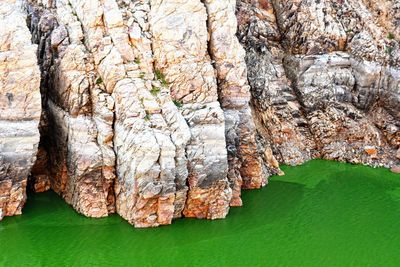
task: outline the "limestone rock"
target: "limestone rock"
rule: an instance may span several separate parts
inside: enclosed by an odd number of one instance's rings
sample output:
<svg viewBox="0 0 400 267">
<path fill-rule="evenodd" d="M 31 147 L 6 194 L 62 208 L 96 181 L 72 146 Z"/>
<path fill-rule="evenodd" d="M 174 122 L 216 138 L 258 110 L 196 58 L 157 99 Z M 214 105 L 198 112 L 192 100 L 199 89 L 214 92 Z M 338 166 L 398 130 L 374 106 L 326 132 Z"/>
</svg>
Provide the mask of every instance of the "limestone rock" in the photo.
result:
<svg viewBox="0 0 400 267">
<path fill-rule="evenodd" d="M 400 162 L 400 32 L 399 28 L 400 6 L 397 0 L 322 0 L 318 1 L 302 0 L 133 0 L 33 0 L 17 1 L 7 0 L 0 3 L 1 36 L 0 67 L 5 74 L 0 79 L 0 125 L 0 213 L 0 217 L 19 213 L 24 202 L 26 185 L 38 192 L 51 188 L 82 214 L 92 217 L 103 217 L 115 212 L 136 227 L 154 227 L 168 224 L 181 216 L 212 219 L 225 218 L 231 206 L 242 206 L 241 189 L 255 189 L 266 185 L 268 175 L 284 175 L 279 164 L 298 165 L 314 158 L 320 158 L 396 169 Z M 28 18 L 20 7 L 22 3 L 26 4 Z"/>
<path fill-rule="evenodd" d="M 236 38 L 237 22 L 235 15 L 235 1 L 204 0 L 207 9 L 208 17 L 208 29 L 210 36 L 209 50 L 212 59 L 214 60 L 217 73 L 217 77 L 219 85 L 219 100 L 224 110 L 225 120 L 226 126 L 225 126 L 229 168 L 228 176 L 233 192 L 233 197 L 231 201 L 231 206 L 240 206 L 242 203 L 240 196 L 241 188 L 245 188 L 250 189 L 259 188 L 266 184 L 266 174 L 263 172 L 260 155 L 254 153 L 257 149 L 255 134 L 255 126 L 253 122 L 249 105 L 250 95 L 247 77 L 247 70 L 245 62 L 245 52 Z"/>
<path fill-rule="evenodd" d="M 395 156 L 400 144 L 399 117 L 400 108 L 399 65 L 399 39 L 397 26 L 400 12 L 396 1 L 365 1 L 355 0 L 333 1 L 328 0 L 314 1 L 242 0 L 237 3 L 237 16 L 239 24 L 239 38 L 247 53 L 246 57 L 257 129 L 259 146 L 264 147 L 270 146 L 276 159 L 282 163 L 296 165 L 312 158 L 322 158 L 378 166 L 392 167 L 400 160 Z M 277 168 L 268 155 L 263 159 L 271 171 Z"/>
<path fill-rule="evenodd" d="M 266 184 L 254 132 L 254 125 L 249 106 L 250 95 L 243 49 L 236 38 L 235 1 L 160 1 L 156 0 L 130 1 L 89 1 L 61 0 L 45 2 L 31 0 L 29 4 L 30 26 L 35 42 L 39 44 L 38 56 L 42 73 L 41 86 L 44 113 L 41 125 L 41 160 L 36 163 L 32 178 L 33 187 L 38 191 L 45 190 L 49 185 L 79 212 L 92 217 L 103 217 L 115 211 L 136 227 L 152 227 L 171 223 L 173 219 L 181 216 L 213 219 L 224 218 L 229 210 L 229 205 L 241 205 L 240 188 L 258 188 Z"/>
<path fill-rule="evenodd" d="M 41 100 L 39 88 L 40 82 L 40 74 L 36 57 L 36 45 L 31 44 L 31 35 L 26 25 L 26 14 L 20 1 L 7 0 L 0 2 L 0 54 L 0 170 L 0 220 L 5 216 L 20 214 L 26 199 L 26 186 L 28 176 L 35 161 L 39 138 L 38 126 L 41 112 Z"/>
<path fill-rule="evenodd" d="M 93 60 L 83 42 L 83 33 L 78 20 L 72 13 L 71 8 L 67 3 L 59 2 L 60 9 L 30 7 L 30 26 L 35 42 L 39 44 L 38 57 L 41 64 L 42 78 L 41 88 L 44 114 L 42 118 L 41 137 L 41 149 L 45 150 L 48 157 L 48 164 L 41 164 L 49 168 L 48 180 L 34 172 L 33 177 L 35 184 L 34 188 L 41 187 L 37 185 L 42 180 L 46 185 L 50 183 L 52 189 L 59 194 L 78 211 L 87 216 L 96 217 L 103 217 L 114 211 L 113 191 L 115 158 L 111 140 L 113 135 L 112 127 L 114 102 L 106 93 L 102 93 L 100 86 L 96 81 Z"/>
</svg>

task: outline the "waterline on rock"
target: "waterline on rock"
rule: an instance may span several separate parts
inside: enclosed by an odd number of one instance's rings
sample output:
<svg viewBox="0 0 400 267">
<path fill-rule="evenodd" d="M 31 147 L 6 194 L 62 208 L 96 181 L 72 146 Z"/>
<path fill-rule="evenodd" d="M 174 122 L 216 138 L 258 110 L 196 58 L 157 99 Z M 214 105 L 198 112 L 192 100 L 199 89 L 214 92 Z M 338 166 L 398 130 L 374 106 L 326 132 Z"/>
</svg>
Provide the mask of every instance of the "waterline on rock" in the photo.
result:
<svg viewBox="0 0 400 267">
<path fill-rule="evenodd" d="M 267 264 L 272 266 L 397 266 L 400 262 L 400 196 L 400 177 L 386 170 L 319 160 L 315 160 L 299 167 L 283 167 L 286 176 L 273 176 L 267 188 L 243 192 L 243 208 L 233 208 L 225 220 L 214 221 L 191 219 L 178 219 L 171 226 L 148 229 L 135 229 L 117 215 L 99 219 L 87 218 L 77 213 L 53 192 L 30 195 L 22 216 L 5 218 L 0 224 L 0 244 L 4 244 L 0 257 L 0 266 L 198 266 L 259 266 Z"/>
</svg>

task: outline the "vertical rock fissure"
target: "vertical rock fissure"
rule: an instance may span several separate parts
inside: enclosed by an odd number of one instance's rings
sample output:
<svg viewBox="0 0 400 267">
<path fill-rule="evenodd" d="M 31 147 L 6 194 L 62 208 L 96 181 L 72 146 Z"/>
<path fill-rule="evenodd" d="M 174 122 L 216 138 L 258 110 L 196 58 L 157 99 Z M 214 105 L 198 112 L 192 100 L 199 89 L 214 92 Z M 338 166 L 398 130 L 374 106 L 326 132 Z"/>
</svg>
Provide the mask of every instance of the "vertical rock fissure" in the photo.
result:
<svg viewBox="0 0 400 267">
<path fill-rule="evenodd" d="M 175 165 L 176 169 L 175 176 L 175 180 L 174 180 L 176 188 L 174 204 L 174 213 L 173 218 L 178 218 L 182 217 L 183 210 L 187 203 L 187 192 L 189 188 L 187 155 L 186 146 L 189 141 L 191 133 L 189 127 L 184 118 L 181 114 L 178 105 L 181 103 L 173 102 L 178 108 L 177 114 L 180 119 L 180 127 L 171 121 L 172 117 L 168 119 L 166 118 L 167 122 L 169 120 L 170 125 L 172 132 L 179 132 L 175 135 L 175 139 L 172 133 L 171 135 L 171 139 L 175 146 L 176 150 Z M 164 74 L 160 73 L 161 77 L 156 77 L 162 79 L 161 84 L 166 83 L 169 88 L 171 85 L 166 82 Z M 158 71 L 156 64 L 154 60 L 151 61 L 152 69 L 154 73 Z M 152 59 L 154 54 L 153 42 L 149 39 L 151 53 Z M 147 0 L 146 2 L 149 6 L 149 10 L 152 10 L 151 0 Z M 149 24 L 149 30 L 148 32 L 151 36 L 151 25 Z M 147 17 L 146 23 L 149 23 L 149 18 Z M 180 131 L 181 138 L 178 137 Z M 168 93 L 170 94 L 170 87 Z M 183 139 L 180 142 L 179 139 Z"/>
<path fill-rule="evenodd" d="M 224 111 L 225 121 L 225 128 L 227 144 L 229 171 L 228 169 L 228 178 L 233 192 L 233 196 L 230 205 L 235 206 L 241 206 L 242 202 L 240 197 L 241 187 L 249 189 L 259 188 L 266 184 L 266 175 L 263 171 L 260 159 L 257 152 L 254 130 L 255 130 L 249 105 L 250 98 L 249 87 L 247 79 L 247 71 L 244 59 L 245 54 L 236 37 L 237 25 L 235 14 L 236 0 L 225 1 L 203 0 L 208 16 L 208 30 L 210 38 L 208 45 L 209 54 L 214 62 L 217 75 L 219 100 Z"/>
<path fill-rule="evenodd" d="M 187 122 L 191 132 L 191 137 L 186 149 L 186 154 L 188 158 L 188 177 L 189 189 L 183 215 L 189 217 L 208 218 L 212 219 L 225 217 L 228 211 L 231 195 L 226 176 L 227 169 L 224 130 L 224 117 L 218 101 L 214 72 L 207 50 L 207 14 L 204 6 L 199 0 L 193 1 L 159 1 L 153 0 L 151 4 L 150 22 L 155 66 L 164 74 L 167 80 L 171 85 L 171 95 Z"/>
<path fill-rule="evenodd" d="M 238 36 L 246 51 L 246 60 L 249 80 L 256 116 L 259 121 L 257 125 L 259 147 L 264 150 L 262 155 L 266 168 L 270 174 L 281 173 L 278 162 L 293 165 L 301 164 L 311 158 L 312 139 L 305 126 L 306 122 L 301 115 L 301 108 L 287 78 L 283 64 L 284 50 L 281 44 L 281 33 L 276 22 L 275 11 L 270 1 L 242 1 L 238 2 L 236 14 L 239 22 Z"/>
</svg>

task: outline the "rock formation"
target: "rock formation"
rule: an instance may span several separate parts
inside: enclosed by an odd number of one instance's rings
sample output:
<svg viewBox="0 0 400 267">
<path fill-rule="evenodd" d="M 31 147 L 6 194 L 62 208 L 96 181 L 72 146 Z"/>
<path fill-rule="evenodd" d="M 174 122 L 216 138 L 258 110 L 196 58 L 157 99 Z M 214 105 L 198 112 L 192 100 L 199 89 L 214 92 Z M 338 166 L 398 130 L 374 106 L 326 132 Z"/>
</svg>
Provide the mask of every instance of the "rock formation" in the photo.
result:
<svg viewBox="0 0 400 267">
<path fill-rule="evenodd" d="M 31 43 L 29 30 L 26 26 L 26 14 L 23 10 L 20 1 L 12 0 L 0 1 L 0 122 L 0 220 L 5 216 L 20 214 L 26 199 L 26 188 L 28 176 L 35 161 L 39 139 L 39 132 L 38 127 L 41 111 L 41 100 L 39 88 L 40 84 L 40 72 L 37 64 L 36 53 L 37 46 Z"/>
<path fill-rule="evenodd" d="M 223 3 L 219 1 L 84 1 L 62 0 L 57 1 L 29 1 L 28 11 L 30 15 L 29 24 L 34 42 L 39 45 L 38 56 L 42 77 L 41 88 L 44 114 L 42 118 L 40 152 L 31 179 L 34 188 L 43 192 L 49 185 L 79 212 L 87 216 L 102 217 L 115 211 L 138 228 L 170 224 L 172 219 L 180 216 L 213 219 L 226 217 L 230 206 L 241 205 L 240 188 L 259 188 L 267 183 L 257 149 L 254 126 L 249 105 L 250 96 L 243 50 L 236 37 L 235 1 Z"/>
<path fill-rule="evenodd" d="M 280 1 L 276 0 L 90 0 L 7 0 L 0 3 L 0 19 L 6 27 L 0 29 L 2 41 L 0 65 L 3 71 L 0 87 L 1 106 L 0 123 L 8 125 L 0 129 L 0 214 L 11 215 L 20 213 L 24 201 L 28 174 L 30 187 L 38 193 L 52 188 L 81 214 L 92 217 L 103 217 L 116 212 L 136 227 L 151 227 L 170 224 L 174 218 L 189 217 L 213 219 L 225 218 L 231 206 L 242 206 L 241 189 L 255 189 L 266 185 L 268 175 L 281 174 L 279 163 L 298 165 L 315 157 L 391 168 L 399 165 L 400 151 L 400 49 L 400 3 L 395 0 L 386 0 L 380 4 L 366 0 L 317 1 L 301 0 Z"/>
<path fill-rule="evenodd" d="M 382 1 L 352 0 L 330 1 L 291 0 L 287 1 L 271 0 L 243 0 L 238 3 L 237 14 L 239 25 L 239 38 L 245 49 L 255 117 L 260 144 L 270 144 L 273 154 L 279 162 L 292 165 L 302 163 L 312 158 L 319 158 L 388 167 L 399 164 L 400 126 L 400 55 L 399 44 L 400 2 L 387 0 Z"/>
</svg>

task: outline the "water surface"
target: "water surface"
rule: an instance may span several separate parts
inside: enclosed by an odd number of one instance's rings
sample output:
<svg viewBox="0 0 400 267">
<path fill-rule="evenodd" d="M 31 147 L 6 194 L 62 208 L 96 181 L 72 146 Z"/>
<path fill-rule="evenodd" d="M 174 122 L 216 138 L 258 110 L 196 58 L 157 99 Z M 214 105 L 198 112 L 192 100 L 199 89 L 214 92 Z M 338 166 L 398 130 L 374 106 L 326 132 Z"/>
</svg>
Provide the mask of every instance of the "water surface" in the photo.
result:
<svg viewBox="0 0 400 267">
<path fill-rule="evenodd" d="M 135 229 L 117 215 L 102 219 L 90 219 L 78 214 L 53 192 L 30 195 L 22 216 L 5 218 L 0 224 L 0 266 L 308 266 L 400 266 L 400 175 L 393 174 L 385 169 L 377 169 L 325 161 L 316 160 L 299 167 L 282 167 L 287 176 L 272 177 L 268 186 L 260 190 L 243 192 L 244 207 L 232 209 L 225 220 L 212 221 L 189 219 L 178 219 L 170 226 L 151 229 Z"/>
</svg>

